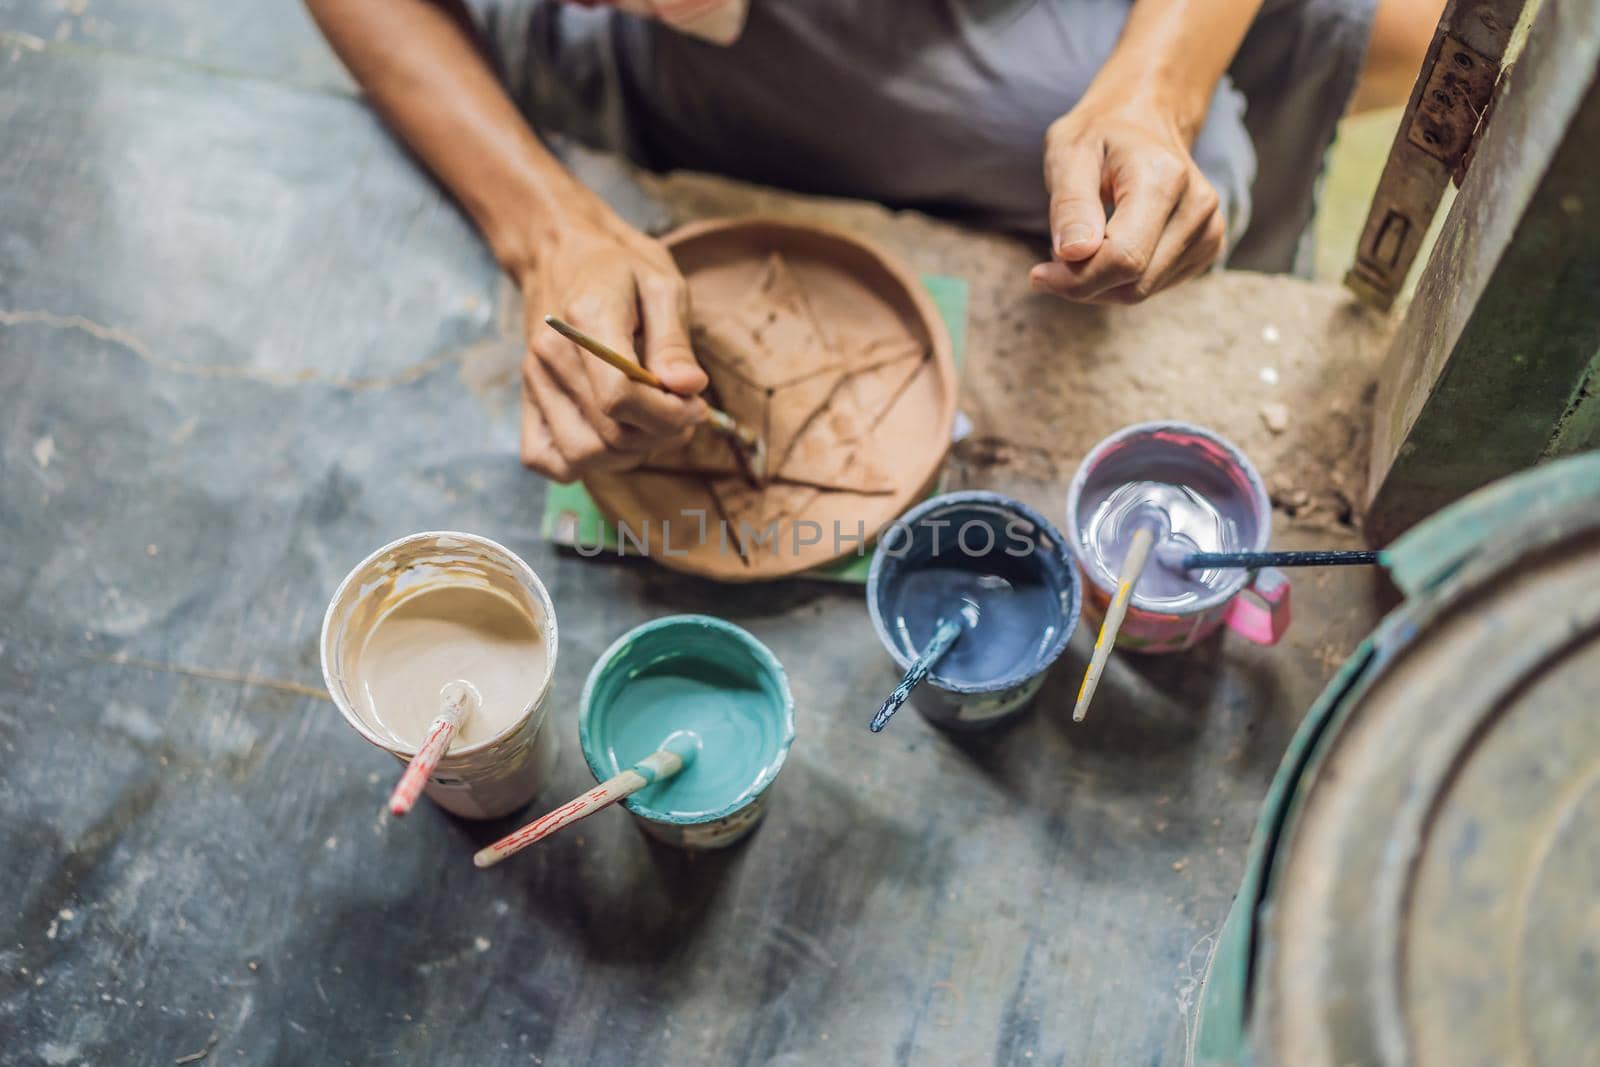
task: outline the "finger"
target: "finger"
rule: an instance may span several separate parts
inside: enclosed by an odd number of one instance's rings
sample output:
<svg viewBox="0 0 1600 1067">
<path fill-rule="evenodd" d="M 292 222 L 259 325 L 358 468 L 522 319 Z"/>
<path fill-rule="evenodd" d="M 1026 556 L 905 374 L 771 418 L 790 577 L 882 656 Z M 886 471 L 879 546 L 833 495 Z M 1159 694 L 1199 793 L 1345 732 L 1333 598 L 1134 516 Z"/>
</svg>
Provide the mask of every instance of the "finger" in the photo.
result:
<svg viewBox="0 0 1600 1067">
<path fill-rule="evenodd" d="M 1185 249 L 1176 263 L 1172 264 L 1152 288 L 1147 289 L 1142 283 L 1133 283 L 1112 289 L 1098 295 L 1091 302 L 1098 304 L 1137 304 L 1154 293 L 1177 286 L 1205 272 L 1217 263 L 1224 246 L 1225 225 L 1218 214 L 1205 224 L 1197 238 Z"/>
<path fill-rule="evenodd" d="M 1209 270 L 1219 262 L 1225 249 L 1226 224 L 1220 212 L 1215 211 L 1202 222 L 1198 232 L 1174 263 L 1167 268 L 1155 287 L 1157 292 L 1177 285 Z"/>
<path fill-rule="evenodd" d="M 696 432 L 696 427 L 686 427 L 675 434 L 663 440 L 650 451 L 650 457 L 654 458 L 674 452 L 687 446 Z"/>
<path fill-rule="evenodd" d="M 698 420 L 678 409 L 682 402 L 653 387 L 630 381 L 625 375 L 551 331 L 540 333 L 533 347 L 555 381 L 569 394 L 583 414 L 608 446 L 627 451 L 641 451 L 652 447 L 657 438 Z M 607 327 L 592 326 L 587 330 L 618 351 L 631 352 L 631 345 L 615 346 L 599 332 Z"/>
<path fill-rule="evenodd" d="M 1218 266 L 1219 257 L 1207 257 L 1197 256 L 1192 263 L 1181 262 L 1175 270 L 1168 287 L 1180 285 L 1202 275 L 1209 273 Z"/>
<path fill-rule="evenodd" d="M 1079 275 L 1066 264 L 1056 261 L 1036 264 L 1030 269 L 1029 278 L 1030 287 L 1037 292 L 1047 293 L 1070 300 L 1074 300 L 1073 291 L 1077 284 Z"/>
<path fill-rule="evenodd" d="M 1207 180 L 1197 174 L 1191 176 L 1176 208 L 1161 234 L 1144 275 L 1132 284 L 1143 299 L 1175 282 L 1176 269 L 1180 262 L 1188 264 L 1197 251 L 1208 252 L 1213 260 L 1220 249 L 1220 241 L 1215 247 L 1208 238 L 1208 228 L 1214 219 L 1220 221 L 1218 196 Z"/>
<path fill-rule="evenodd" d="M 642 323 L 644 365 L 675 393 L 688 397 L 696 396 L 708 386 L 709 380 L 693 354 L 688 330 L 689 300 L 687 287 L 680 277 L 654 274 L 640 279 L 639 292 Z"/>
<path fill-rule="evenodd" d="M 1217 212 L 1204 223 L 1199 237 L 1171 269 L 1169 285 L 1175 285 L 1211 270 L 1219 264 L 1226 250 L 1226 223 L 1221 213 Z"/>
<path fill-rule="evenodd" d="M 1101 247 L 1087 264 L 1074 290 L 1074 298 L 1091 300 L 1101 292 L 1137 281 L 1147 274 L 1158 242 L 1187 186 L 1188 174 L 1181 164 L 1164 155 L 1143 158 L 1127 168 L 1126 177 L 1118 176 L 1114 190 L 1115 204 Z"/>
<path fill-rule="evenodd" d="M 597 426 L 605 422 L 622 423 L 653 439 L 703 421 L 706 407 L 702 401 L 677 396 L 655 387 L 632 381 L 615 368 L 563 341 L 584 364 L 589 388 L 572 392 L 589 417 Z M 619 353 L 637 359 L 634 346 L 639 303 L 630 285 L 626 299 L 618 301 L 614 294 L 603 300 L 586 300 L 572 310 L 585 321 L 575 323 Z"/>
<path fill-rule="evenodd" d="M 1173 285 L 1208 265 L 1220 255 L 1224 225 L 1219 210 L 1219 198 L 1203 176 L 1192 175 L 1177 206 L 1162 232 L 1146 270 L 1134 281 L 1105 290 L 1089 298 L 1091 302 L 1113 304 L 1138 303 Z"/>
<path fill-rule="evenodd" d="M 606 391 L 615 385 L 606 375 L 626 382 L 626 378 L 559 336 L 540 334 L 532 347 L 536 357 L 553 384 L 565 392 L 608 447 L 626 451 L 640 450 L 649 445 L 653 435 L 637 427 L 622 422 L 607 413 Z"/>
<path fill-rule="evenodd" d="M 634 340 L 638 325 L 637 300 L 631 276 L 624 272 L 589 284 L 581 295 L 571 301 L 567 310 L 572 323 L 614 351 L 636 362 Z M 588 384 L 586 388 L 560 377 L 582 406 L 593 414 L 599 414 L 602 394 L 620 377 L 627 382 L 626 376 L 591 353 L 577 350 L 578 363 Z M 543 337 L 553 344 L 556 339 L 547 334 Z"/>
<path fill-rule="evenodd" d="M 1046 182 L 1050 192 L 1049 213 L 1054 255 L 1064 262 L 1079 262 L 1093 256 L 1101 245 L 1107 227 L 1102 195 L 1103 183 L 1104 149 L 1101 142 L 1050 138 L 1047 147 L 1045 160 Z"/>
<path fill-rule="evenodd" d="M 520 458 L 524 465 L 552 480 L 564 483 L 574 480 L 575 474 L 561 455 L 525 378 L 523 386 L 521 413 Z"/>
<path fill-rule="evenodd" d="M 643 453 L 610 448 L 583 412 L 576 399 L 550 371 L 541 360 L 528 360 L 524 369 L 525 383 L 537 406 L 557 451 L 574 476 L 596 471 L 623 470 L 638 465 Z"/>
</svg>

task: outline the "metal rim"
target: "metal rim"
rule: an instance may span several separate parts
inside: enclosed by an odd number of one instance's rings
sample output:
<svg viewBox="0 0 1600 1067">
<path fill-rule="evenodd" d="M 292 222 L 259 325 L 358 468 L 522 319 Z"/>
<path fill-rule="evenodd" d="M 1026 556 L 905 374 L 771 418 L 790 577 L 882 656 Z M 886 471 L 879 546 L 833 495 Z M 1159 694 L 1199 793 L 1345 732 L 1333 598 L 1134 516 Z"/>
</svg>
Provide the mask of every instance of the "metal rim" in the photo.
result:
<svg viewBox="0 0 1600 1067">
<path fill-rule="evenodd" d="M 1409 947 L 1407 917 L 1416 909 L 1414 896 L 1435 827 L 1430 821 L 1451 794 L 1452 784 L 1492 733 L 1493 724 L 1513 708 L 1514 697 L 1600 630 L 1600 597 L 1592 596 L 1576 616 L 1554 617 L 1521 636 L 1490 687 L 1479 680 L 1467 706 L 1453 705 L 1448 720 L 1430 723 L 1423 746 L 1407 756 L 1414 782 L 1382 831 L 1386 849 L 1374 870 L 1370 891 L 1374 915 L 1365 930 L 1345 931 L 1344 939 L 1358 954 L 1349 965 L 1366 968 L 1378 991 L 1365 998 L 1372 1036 L 1388 1062 L 1408 1062 L 1410 1002 L 1406 971 Z M 1357 712 L 1379 694 L 1392 661 L 1493 594 L 1513 569 L 1569 549 L 1573 542 L 1596 538 L 1593 520 L 1574 508 L 1560 517 L 1569 520 L 1520 528 L 1527 536 L 1503 538 L 1501 546 L 1479 555 L 1443 583 L 1382 623 L 1376 652 L 1353 685 L 1345 690 L 1301 772 L 1271 856 L 1267 858 L 1248 953 L 1260 987 L 1250 998 L 1254 1003 L 1252 1028 L 1267 1026 L 1266 1048 L 1281 1051 L 1289 1038 L 1280 1007 L 1271 1007 L 1283 996 L 1277 978 L 1286 964 L 1275 959 L 1294 935 L 1282 927 L 1289 919 L 1270 903 L 1291 889 L 1291 851 L 1303 833 L 1319 783 L 1318 778 L 1357 722 Z"/>
</svg>

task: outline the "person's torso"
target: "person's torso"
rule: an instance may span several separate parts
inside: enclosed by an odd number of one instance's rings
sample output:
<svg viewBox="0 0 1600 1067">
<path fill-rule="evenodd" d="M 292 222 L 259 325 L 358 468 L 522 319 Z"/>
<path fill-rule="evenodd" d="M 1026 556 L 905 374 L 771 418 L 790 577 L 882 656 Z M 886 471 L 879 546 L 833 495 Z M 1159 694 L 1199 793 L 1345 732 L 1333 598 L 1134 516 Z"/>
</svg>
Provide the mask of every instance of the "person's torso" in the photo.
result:
<svg viewBox="0 0 1600 1067">
<path fill-rule="evenodd" d="M 711 170 L 779 186 L 978 216 L 992 225 L 1036 231 L 1044 229 L 1047 197 L 1041 165 L 1045 129 L 1077 101 L 1115 43 L 1128 10 L 1126 0 L 1076 0 L 1068 4 L 1029 0 L 922 0 L 916 3 L 868 3 L 857 0 L 753 0 L 743 36 L 728 48 L 709 45 L 645 20 L 623 19 L 615 29 L 619 67 L 641 121 L 635 131 L 654 165 Z"/>
</svg>

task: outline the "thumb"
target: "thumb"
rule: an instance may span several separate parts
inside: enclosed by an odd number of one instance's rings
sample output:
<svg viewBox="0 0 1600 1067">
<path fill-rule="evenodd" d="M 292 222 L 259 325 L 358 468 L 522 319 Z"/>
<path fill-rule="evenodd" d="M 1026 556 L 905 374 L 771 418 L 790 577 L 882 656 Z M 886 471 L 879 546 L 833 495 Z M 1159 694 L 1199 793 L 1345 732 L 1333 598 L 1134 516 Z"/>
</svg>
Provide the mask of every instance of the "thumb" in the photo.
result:
<svg viewBox="0 0 1600 1067">
<path fill-rule="evenodd" d="M 685 396 L 697 395 L 707 387 L 710 381 L 693 354 L 688 331 L 688 292 L 682 280 L 673 278 L 644 280 L 639 287 L 644 342 L 642 355 L 644 366 L 651 371 L 673 392 Z"/>
<path fill-rule="evenodd" d="M 1102 144 L 1097 140 L 1062 143 L 1048 147 L 1045 160 L 1046 181 L 1050 191 L 1049 213 L 1054 257 L 1065 262 L 1078 262 L 1090 258 L 1099 248 L 1104 238 L 1106 218 L 1101 195 L 1104 152 Z"/>
</svg>

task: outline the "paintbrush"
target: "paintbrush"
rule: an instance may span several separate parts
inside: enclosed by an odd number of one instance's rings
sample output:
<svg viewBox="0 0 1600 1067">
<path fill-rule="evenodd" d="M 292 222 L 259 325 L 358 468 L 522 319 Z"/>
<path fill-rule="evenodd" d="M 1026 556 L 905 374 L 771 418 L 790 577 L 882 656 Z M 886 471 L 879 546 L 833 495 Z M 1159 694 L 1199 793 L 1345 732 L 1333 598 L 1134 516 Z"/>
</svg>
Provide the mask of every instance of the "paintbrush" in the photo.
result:
<svg viewBox="0 0 1600 1067">
<path fill-rule="evenodd" d="M 580 796 L 562 805 L 479 851 L 472 860 L 477 868 L 488 868 L 560 830 L 601 810 L 654 783 L 672 777 L 694 762 L 701 748 L 701 738 L 691 731 L 675 731 L 664 740 L 659 749 Z"/>
<path fill-rule="evenodd" d="M 869 729 L 874 733 L 882 731 L 892 717 L 904 703 L 914 688 L 924 680 L 935 662 L 945 654 L 961 634 L 962 628 L 958 621 L 943 618 L 936 626 L 934 635 L 918 657 L 869 723 Z"/>
<path fill-rule="evenodd" d="M 1338 566 L 1379 564 L 1381 552 L 1361 550 L 1230 552 L 1195 552 L 1183 553 L 1180 546 L 1165 544 L 1156 552 L 1162 563 L 1170 565 L 1175 556 L 1178 560 L 1178 566 L 1182 569 L 1240 568 L 1255 569 L 1266 567 Z"/>
<path fill-rule="evenodd" d="M 1092 656 L 1078 694 L 1072 718 L 1075 722 L 1083 720 L 1107 662 L 1118 632 L 1127 612 L 1133 589 L 1144 569 L 1154 543 L 1155 533 L 1150 524 L 1142 524 L 1134 532 L 1124 558 L 1115 593 L 1110 602 L 1095 644 Z"/>
<path fill-rule="evenodd" d="M 411 810 L 455 736 L 466 720 L 481 704 L 481 696 L 470 683 L 458 680 L 447 683 L 440 691 L 441 711 L 429 726 L 424 742 L 407 766 L 388 801 L 388 811 L 395 816 L 404 816 Z"/>
<path fill-rule="evenodd" d="M 596 356 L 634 381 L 667 392 L 672 392 L 663 382 L 647 369 L 598 340 L 555 316 L 546 315 L 543 322 L 582 349 Z M 766 481 L 767 453 L 765 441 L 751 429 L 740 425 L 725 411 L 710 407 L 707 420 L 714 430 L 735 439 L 742 445 L 752 479 L 759 485 Z"/>
<path fill-rule="evenodd" d="M 870 722 L 869 729 L 874 733 L 881 732 L 917 686 L 924 681 L 935 663 L 947 653 L 964 630 L 961 619 L 941 618 L 935 626 L 934 634 Z M 978 619 L 976 604 L 967 603 L 960 613 L 968 626 L 976 626 Z"/>
</svg>

